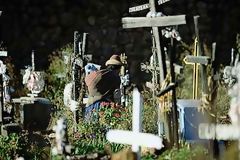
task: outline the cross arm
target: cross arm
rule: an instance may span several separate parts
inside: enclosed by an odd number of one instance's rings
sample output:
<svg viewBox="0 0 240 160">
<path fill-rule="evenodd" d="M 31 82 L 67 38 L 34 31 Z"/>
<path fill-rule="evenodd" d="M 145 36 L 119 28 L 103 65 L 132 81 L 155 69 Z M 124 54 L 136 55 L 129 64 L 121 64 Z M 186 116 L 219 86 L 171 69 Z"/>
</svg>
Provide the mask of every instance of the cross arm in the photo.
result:
<svg viewBox="0 0 240 160">
<path fill-rule="evenodd" d="M 206 65 L 210 64 L 210 57 L 206 56 L 197 56 L 187 55 L 184 59 L 183 61 L 187 64 L 192 64 L 196 63 Z"/>
<path fill-rule="evenodd" d="M 122 18 L 123 29 L 124 28 L 131 28 L 148 27 L 163 27 L 168 26 L 179 25 L 186 24 L 186 16 L 184 15 L 176 15 L 178 16 L 173 16 L 155 17 L 126 17 Z"/>
<path fill-rule="evenodd" d="M 7 51 L 0 51 L 0 57 L 6 57 L 7 55 Z"/>
</svg>

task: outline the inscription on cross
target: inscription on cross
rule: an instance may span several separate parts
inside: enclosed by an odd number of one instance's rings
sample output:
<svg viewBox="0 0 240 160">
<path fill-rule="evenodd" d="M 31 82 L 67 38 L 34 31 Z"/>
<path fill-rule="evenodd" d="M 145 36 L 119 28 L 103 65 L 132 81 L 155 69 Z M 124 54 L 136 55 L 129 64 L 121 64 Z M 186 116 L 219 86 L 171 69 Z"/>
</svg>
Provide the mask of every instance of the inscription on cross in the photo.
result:
<svg viewBox="0 0 240 160">
<path fill-rule="evenodd" d="M 150 8 L 150 7 L 149 3 L 147 3 L 142 5 L 136 6 L 129 8 L 129 11 L 130 13 L 144 10 Z M 159 0 L 158 3 L 158 5 L 164 4 L 165 3 L 171 0 Z"/>
</svg>

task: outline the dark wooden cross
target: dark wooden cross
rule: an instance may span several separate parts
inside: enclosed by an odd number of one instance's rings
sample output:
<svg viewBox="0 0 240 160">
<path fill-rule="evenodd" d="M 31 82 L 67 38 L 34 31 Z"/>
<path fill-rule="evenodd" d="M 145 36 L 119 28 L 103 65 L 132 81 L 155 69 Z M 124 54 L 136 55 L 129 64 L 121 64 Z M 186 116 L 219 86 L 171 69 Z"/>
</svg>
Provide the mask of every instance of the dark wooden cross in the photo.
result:
<svg viewBox="0 0 240 160">
<path fill-rule="evenodd" d="M 124 28 L 133 28 L 148 27 L 152 27 L 152 30 L 155 42 L 154 46 L 156 47 L 157 57 L 160 68 L 160 78 L 159 76 L 160 83 L 164 81 L 164 73 L 162 65 L 163 63 L 161 50 L 160 45 L 159 32 L 158 27 L 160 27 L 176 25 L 186 24 L 186 22 L 185 15 L 177 15 L 179 16 L 175 16 L 155 17 L 126 17 L 122 18 L 123 29 Z M 155 4 L 154 0 L 149 0 L 149 4 L 144 4 L 145 7 L 143 7 L 137 6 L 135 10 L 138 8 L 145 9 L 150 8 L 150 10 L 152 15 L 156 14 Z M 132 9 L 129 10 L 134 10 L 132 6 Z"/>
<path fill-rule="evenodd" d="M 161 52 L 161 44 L 160 40 L 158 27 L 173 26 L 177 25 L 186 24 L 186 22 L 185 15 L 169 16 L 159 17 L 155 16 L 157 15 L 155 5 L 155 1 L 153 0 L 149 0 L 149 6 L 145 5 L 139 8 L 143 9 L 150 8 L 150 17 L 126 17 L 122 18 L 123 29 L 124 28 L 135 28 L 146 27 L 150 27 L 152 28 L 153 42 L 153 49 L 154 52 L 153 55 L 154 58 L 156 54 L 157 60 L 157 64 L 159 68 L 154 67 L 156 68 L 154 70 L 159 69 L 159 77 L 155 77 L 159 80 L 156 81 L 161 84 L 164 82 L 165 76 L 164 74 L 165 60 L 163 60 L 163 54 L 165 54 Z M 168 126 L 168 122 L 159 122 L 162 120 L 158 121 L 158 128 L 161 128 L 162 123 L 166 124 L 163 126 L 167 127 Z M 160 0 L 158 3 L 160 4 L 168 1 L 166 0 Z M 170 140 L 170 134 L 166 132 L 167 139 Z M 159 132 L 159 135 L 164 134 Z M 160 116 L 163 117 L 165 116 Z"/>
</svg>

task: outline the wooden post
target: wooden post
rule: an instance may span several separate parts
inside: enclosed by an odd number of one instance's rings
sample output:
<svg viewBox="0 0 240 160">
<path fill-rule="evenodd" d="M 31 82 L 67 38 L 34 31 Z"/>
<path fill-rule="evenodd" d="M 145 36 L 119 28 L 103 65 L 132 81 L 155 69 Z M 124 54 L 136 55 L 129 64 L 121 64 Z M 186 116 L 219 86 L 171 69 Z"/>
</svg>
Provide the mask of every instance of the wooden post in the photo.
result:
<svg viewBox="0 0 240 160">
<path fill-rule="evenodd" d="M 176 90 L 175 86 L 172 90 L 172 111 L 173 115 L 172 113 L 173 127 L 173 138 L 174 146 L 179 147 L 179 143 L 178 140 L 179 142 L 178 127 L 178 120 L 177 116 L 178 118 L 177 109 Z M 176 83 L 175 75 L 174 71 L 174 67 L 173 63 L 175 59 L 176 51 L 176 47 L 175 40 L 172 36 L 171 38 L 171 49 L 169 54 L 170 68 L 171 79 L 171 83 Z"/>
<path fill-rule="evenodd" d="M 31 54 L 32 66 L 32 72 L 36 71 L 35 70 L 35 61 L 34 63 L 35 58 L 33 57 L 35 57 L 35 53 L 33 49 Z"/>
<path fill-rule="evenodd" d="M 138 133 L 142 132 L 142 116 L 143 104 L 141 95 L 136 87 L 135 89 L 134 87 L 133 94 L 133 111 L 132 115 L 133 113 L 132 122 L 132 129 L 134 133 Z M 140 154 L 141 150 L 140 146 L 133 144 L 132 147 L 132 151 L 137 153 L 137 154 L 139 160 L 141 159 L 141 155 Z"/>
<path fill-rule="evenodd" d="M 165 74 L 164 70 L 163 70 L 166 65 L 164 67 L 164 62 L 165 62 L 162 57 L 162 54 L 160 46 L 161 44 L 160 40 L 158 27 L 152 27 L 153 35 L 155 37 L 155 41 L 157 50 L 157 53 L 158 63 L 163 65 L 161 66 L 160 71 L 160 77 L 159 79 L 161 84 L 164 81 L 165 77 L 164 72 Z M 154 14 L 156 13 L 155 4 L 154 0 L 149 0 L 150 8 L 151 13 Z"/>
<path fill-rule="evenodd" d="M 0 124 L 4 123 L 3 122 L 3 114 L 4 100 L 4 88 L 3 84 L 4 86 L 3 81 L 3 74 L 5 73 L 0 73 Z M 1 57 L 6 57 L 7 55 L 7 51 L 1 51 L 0 54 Z M 0 66 L 0 68 L 3 67 L 5 66 Z M 2 61 L 2 65 L 4 65 L 3 63 Z"/>
</svg>

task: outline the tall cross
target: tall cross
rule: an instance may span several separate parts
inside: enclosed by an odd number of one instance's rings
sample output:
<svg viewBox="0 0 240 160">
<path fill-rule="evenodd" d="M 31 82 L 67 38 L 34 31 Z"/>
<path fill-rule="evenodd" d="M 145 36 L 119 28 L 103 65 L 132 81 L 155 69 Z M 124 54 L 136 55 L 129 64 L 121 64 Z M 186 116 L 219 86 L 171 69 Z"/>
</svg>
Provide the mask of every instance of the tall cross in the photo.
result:
<svg viewBox="0 0 240 160">
<path fill-rule="evenodd" d="M 198 16 L 194 16 L 195 33 L 196 35 L 194 48 L 194 52 L 193 56 L 196 56 L 194 57 L 190 57 L 192 56 L 185 57 L 185 63 L 188 63 L 188 61 L 194 65 L 193 80 L 193 99 L 197 99 L 198 93 L 197 95 L 198 89 L 198 81 L 199 77 L 198 72 L 198 64 L 202 65 L 201 66 L 201 70 L 202 86 L 202 96 L 205 96 L 201 98 L 205 98 L 206 97 L 208 93 L 207 92 L 208 89 L 207 84 L 207 72 L 206 67 L 209 63 L 210 62 L 210 58 L 206 56 L 203 56 L 202 47 L 201 43 L 200 42 L 199 30 L 198 25 L 198 21 L 200 16 L 196 15 Z"/>
<path fill-rule="evenodd" d="M 147 147 L 160 149 L 163 147 L 162 140 L 160 137 L 152 134 L 146 133 L 141 133 L 142 129 L 142 118 L 143 102 L 142 97 L 140 93 L 137 88 L 134 88 L 133 93 L 133 98 L 132 127 L 132 131 L 120 130 L 112 130 L 108 131 L 106 136 L 108 141 L 115 143 L 127 144 L 132 145 L 132 151 L 136 153 L 137 155 L 138 160 L 142 159 L 141 158 L 140 150 L 141 150 L 140 146 L 144 146 Z"/>
<path fill-rule="evenodd" d="M 158 27 L 171 26 L 186 24 L 186 22 L 185 15 L 171 16 L 166 16 L 158 17 L 159 14 L 156 13 L 155 2 L 154 0 L 149 0 L 150 16 L 144 17 L 126 17 L 122 18 L 123 28 L 133 28 L 146 27 L 150 27 L 152 28 L 153 40 L 153 55 L 154 57 L 156 53 L 157 60 L 158 58 L 159 72 L 160 72 L 159 77 L 155 77 L 160 84 L 164 81 L 165 77 L 165 62 L 163 59 L 163 55 L 164 55 L 161 51 L 161 46 Z M 163 118 L 163 122 L 159 121 L 158 124 L 158 128 L 163 128 L 160 126 L 168 127 L 168 123 L 166 119 L 167 118 Z M 170 128 L 169 128 L 165 130 L 167 131 L 166 136 L 169 141 L 170 141 L 170 136 L 169 131 L 170 133 Z M 166 0 L 159 0 L 159 4 L 166 2 L 168 1 Z M 163 133 L 159 133 L 159 135 L 165 134 Z M 162 117 L 167 117 L 163 115 L 162 115 Z"/>
<path fill-rule="evenodd" d="M 164 81 L 165 76 L 164 75 L 163 60 L 161 51 L 160 44 L 159 32 L 158 27 L 160 27 L 176 25 L 186 24 L 185 15 L 177 15 L 179 16 L 175 16 L 155 17 L 126 17 L 122 18 L 123 28 L 133 28 L 148 27 L 152 27 L 152 30 L 155 43 L 152 45 L 156 47 L 157 56 L 159 65 L 163 65 L 161 66 L 160 67 L 160 78 L 159 76 L 160 83 Z M 150 8 L 151 15 L 156 15 L 156 11 L 155 4 L 154 0 L 149 0 L 149 7 L 141 7 L 145 9 L 148 8 Z M 161 4 L 160 2 L 167 2 L 162 0 L 158 3 Z"/>
</svg>

